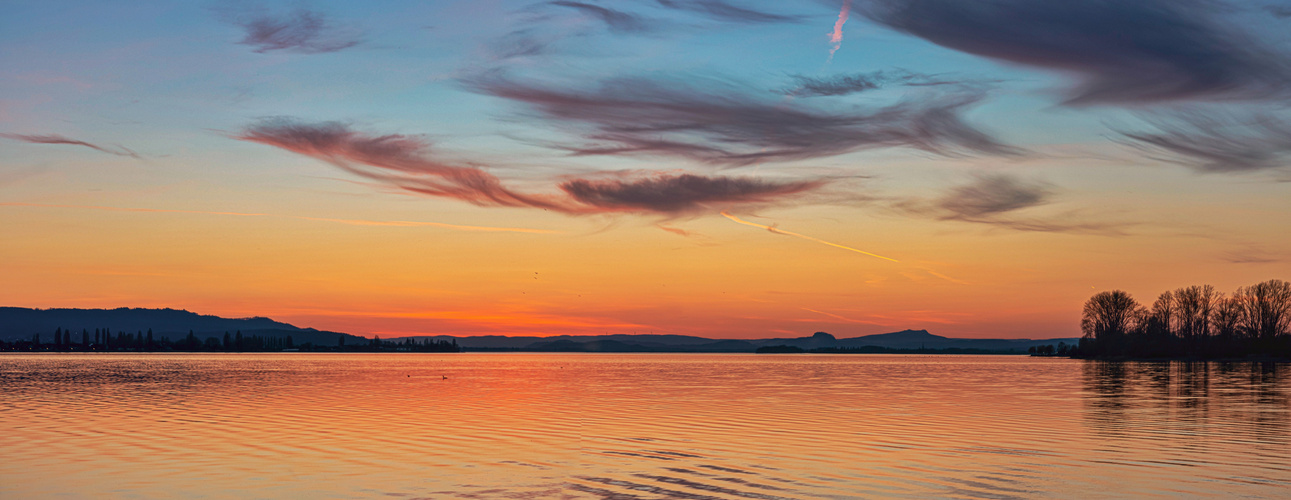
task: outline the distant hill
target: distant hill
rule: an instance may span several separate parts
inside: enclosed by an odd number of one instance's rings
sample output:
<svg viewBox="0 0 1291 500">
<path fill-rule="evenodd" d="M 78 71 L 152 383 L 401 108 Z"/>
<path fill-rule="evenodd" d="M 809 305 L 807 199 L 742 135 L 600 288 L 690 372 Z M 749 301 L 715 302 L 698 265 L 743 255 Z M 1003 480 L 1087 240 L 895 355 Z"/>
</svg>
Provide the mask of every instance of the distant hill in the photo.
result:
<svg viewBox="0 0 1291 500">
<path fill-rule="evenodd" d="M 1025 339 L 974 339 L 952 338 L 935 335 L 923 330 L 905 330 L 896 332 L 840 339 L 826 332 L 817 332 L 810 337 L 731 340 L 712 339 L 700 337 L 673 335 L 615 335 L 532 337 L 483 336 L 479 337 L 428 336 L 410 337 L 414 339 L 454 340 L 466 350 L 482 351 L 497 350 L 524 351 L 592 352 L 754 352 L 758 347 L 789 346 L 805 350 L 835 348 L 881 347 L 895 349 L 972 349 L 1001 352 L 1026 352 L 1029 347 L 1038 345 L 1077 344 L 1079 338 Z"/>
<path fill-rule="evenodd" d="M 208 315 L 201 315 L 184 310 L 128 308 L 106 309 L 74 309 L 70 308 L 36 309 L 12 307 L 0 307 L 0 341 L 30 340 L 33 334 L 39 333 L 46 343 L 51 341 L 55 329 L 71 330 L 78 333 L 84 330 L 108 329 L 112 332 L 145 332 L 151 329 L 157 337 L 181 338 L 192 331 L 201 339 L 209 337 L 222 337 L 224 333 L 240 331 L 247 336 L 256 335 L 268 338 L 283 338 L 290 335 L 297 344 L 308 342 L 323 345 L 336 345 L 340 336 L 345 336 L 348 344 L 366 339 L 345 333 L 321 331 L 310 328 L 303 328 L 261 317 L 231 319 Z"/>
<path fill-rule="evenodd" d="M 923 330 L 904 330 L 896 332 L 840 339 L 826 332 L 818 332 L 808 337 L 732 340 L 680 335 L 613 335 L 536 337 L 532 336 L 420 336 L 385 339 L 391 341 L 433 339 L 457 342 L 462 348 L 472 351 L 602 352 L 753 352 L 760 347 L 787 346 L 808 350 L 817 349 L 875 347 L 898 349 L 973 349 L 1001 352 L 1025 352 L 1030 346 L 1078 342 L 1079 338 L 1029 339 L 969 339 L 938 336 Z M 232 319 L 194 313 L 185 310 L 128 308 L 106 309 L 35 309 L 0 306 L 0 341 L 30 340 L 38 332 L 47 343 L 57 328 L 76 332 L 106 328 L 113 332 L 145 332 L 151 328 L 157 337 L 181 338 L 192 331 L 200 338 L 213 337 L 221 338 L 225 332 L 237 332 L 269 338 L 284 338 L 290 335 L 296 344 L 336 345 L 340 337 L 346 337 L 346 344 L 356 345 L 367 340 L 355 335 L 304 328 L 262 317 Z"/>
</svg>

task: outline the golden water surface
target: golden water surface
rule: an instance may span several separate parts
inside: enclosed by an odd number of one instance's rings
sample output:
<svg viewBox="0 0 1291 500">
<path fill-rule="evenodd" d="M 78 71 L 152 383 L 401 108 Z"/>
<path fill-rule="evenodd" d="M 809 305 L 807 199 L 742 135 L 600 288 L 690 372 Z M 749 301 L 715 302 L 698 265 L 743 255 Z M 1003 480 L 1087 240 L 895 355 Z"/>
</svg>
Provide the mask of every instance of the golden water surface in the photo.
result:
<svg viewBox="0 0 1291 500">
<path fill-rule="evenodd" d="M 491 498 L 689 499 L 901 498 L 1287 497 L 1291 482 L 1291 365 L 1247 363 L 1112 363 L 1002 356 L 610 354 L 206 354 L 0 355 L 0 498 Z"/>
</svg>

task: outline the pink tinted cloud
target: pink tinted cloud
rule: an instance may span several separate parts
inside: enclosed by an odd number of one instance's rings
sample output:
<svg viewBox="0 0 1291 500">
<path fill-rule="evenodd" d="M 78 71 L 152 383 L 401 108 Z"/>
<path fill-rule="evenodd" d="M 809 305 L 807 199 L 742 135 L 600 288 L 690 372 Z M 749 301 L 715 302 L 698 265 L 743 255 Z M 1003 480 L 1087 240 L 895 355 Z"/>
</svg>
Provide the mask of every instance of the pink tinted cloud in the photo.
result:
<svg viewBox="0 0 1291 500">
<path fill-rule="evenodd" d="M 140 157 L 137 153 L 127 148 L 117 145 L 113 148 L 106 148 L 89 142 L 73 139 L 57 134 L 30 135 L 22 134 L 18 134 L 0 133 L 0 137 L 3 137 L 24 142 L 35 144 L 70 145 L 80 146 L 90 148 L 105 153 L 120 156 L 127 156 L 135 158 Z"/>
<path fill-rule="evenodd" d="M 460 200 L 480 206 L 540 208 L 573 215 L 620 213 L 683 215 L 740 206 L 778 204 L 811 192 L 827 184 L 824 180 L 776 181 L 747 177 L 713 176 L 656 172 L 600 179 L 570 178 L 558 183 L 559 193 L 525 193 L 506 186 L 500 179 L 476 165 L 456 163 L 438 158 L 430 143 L 419 137 L 399 134 L 371 135 L 356 131 L 341 123 L 331 122 L 312 124 L 285 119 L 273 119 L 250 126 L 234 138 L 273 146 L 327 162 L 348 172 L 422 195 Z"/>
</svg>

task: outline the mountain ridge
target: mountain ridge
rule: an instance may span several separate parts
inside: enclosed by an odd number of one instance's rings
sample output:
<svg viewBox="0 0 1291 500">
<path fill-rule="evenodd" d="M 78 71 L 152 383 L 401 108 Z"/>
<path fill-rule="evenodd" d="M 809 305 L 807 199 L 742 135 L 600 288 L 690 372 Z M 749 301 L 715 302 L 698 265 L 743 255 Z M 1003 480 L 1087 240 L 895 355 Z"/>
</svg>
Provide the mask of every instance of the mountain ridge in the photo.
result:
<svg viewBox="0 0 1291 500">
<path fill-rule="evenodd" d="M 894 349 L 975 349 L 1004 352 L 1025 352 L 1029 346 L 1079 342 L 1077 338 L 1026 339 L 979 339 L 946 337 L 933 334 L 923 329 L 908 329 L 900 331 L 844 338 L 825 332 L 818 332 L 806 337 L 747 339 L 719 339 L 687 335 L 665 334 L 558 335 L 545 337 L 488 335 L 482 336 L 423 335 L 386 338 L 390 341 L 433 339 L 455 341 L 465 349 L 481 351 L 628 352 L 754 352 L 758 347 L 789 346 L 803 349 L 879 347 Z M 312 342 L 321 345 L 335 345 L 343 336 L 347 343 L 366 342 L 368 338 L 346 333 L 304 328 L 264 317 L 230 318 L 200 314 L 181 309 L 116 308 L 106 309 L 0 307 L 0 341 L 30 340 L 37 333 L 49 342 L 55 329 L 92 332 L 99 328 L 130 332 L 153 330 L 156 336 L 182 337 L 192 331 L 200 338 L 221 336 L 226 332 L 241 331 L 246 335 L 259 335 L 270 338 L 292 336 L 296 343 Z"/>
</svg>

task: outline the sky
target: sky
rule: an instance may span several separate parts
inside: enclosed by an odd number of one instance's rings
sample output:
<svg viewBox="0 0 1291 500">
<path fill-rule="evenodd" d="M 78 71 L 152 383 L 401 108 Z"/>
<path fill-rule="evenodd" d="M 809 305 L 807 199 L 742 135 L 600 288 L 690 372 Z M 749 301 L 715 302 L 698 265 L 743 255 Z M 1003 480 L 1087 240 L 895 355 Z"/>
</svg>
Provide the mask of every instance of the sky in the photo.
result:
<svg viewBox="0 0 1291 500">
<path fill-rule="evenodd" d="M 1040 338 L 1078 336 L 1081 304 L 1096 292 L 1121 288 L 1148 304 L 1162 291 L 1203 283 L 1226 291 L 1291 273 L 1291 2 L 1198 0 L 1079 1 L 1019 0 L 875 0 L 778 2 L 749 0 L 529 1 L 402 2 L 3 2 L 0 19 L 0 305 L 27 307 L 168 307 L 228 317 L 265 316 L 303 326 L 371 336 L 673 334 L 728 338 L 804 336 L 822 330 L 843 338 L 915 328 L 953 337 Z"/>
</svg>

